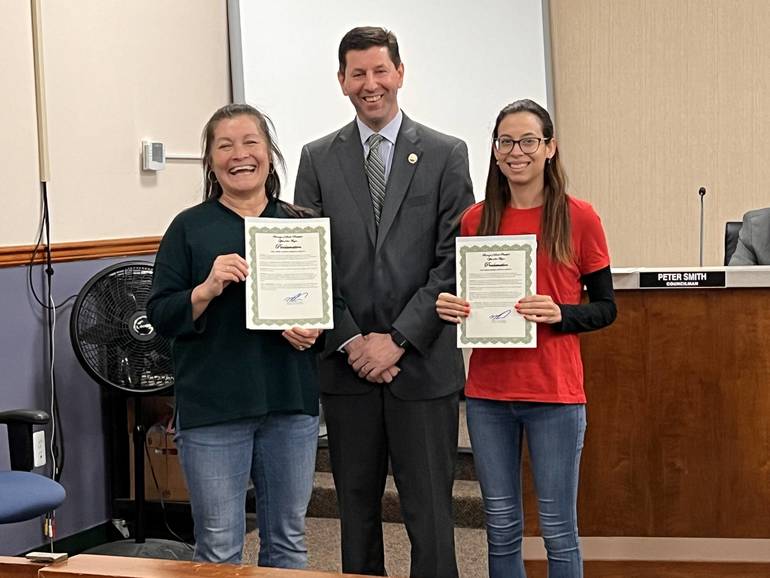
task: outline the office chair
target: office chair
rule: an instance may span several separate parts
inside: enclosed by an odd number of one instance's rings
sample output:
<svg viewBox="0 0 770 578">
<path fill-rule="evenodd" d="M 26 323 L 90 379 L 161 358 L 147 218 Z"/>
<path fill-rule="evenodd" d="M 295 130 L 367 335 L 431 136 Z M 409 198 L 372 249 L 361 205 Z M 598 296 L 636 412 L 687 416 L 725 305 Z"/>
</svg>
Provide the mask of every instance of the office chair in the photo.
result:
<svg viewBox="0 0 770 578">
<path fill-rule="evenodd" d="M 725 241 L 724 264 L 725 266 L 729 265 L 729 261 L 736 249 L 740 230 L 742 226 L 742 221 L 727 221 L 725 227 Z"/>
<path fill-rule="evenodd" d="M 57 482 L 42 475 L 31 472 L 33 465 L 33 425 L 44 425 L 50 421 L 49 414 L 40 410 L 14 410 L 0 412 L 0 424 L 7 424 L 11 471 L 0 471 L 0 524 L 17 522 L 32 519 L 56 508 L 64 501 L 66 493 L 63 487 Z"/>
</svg>

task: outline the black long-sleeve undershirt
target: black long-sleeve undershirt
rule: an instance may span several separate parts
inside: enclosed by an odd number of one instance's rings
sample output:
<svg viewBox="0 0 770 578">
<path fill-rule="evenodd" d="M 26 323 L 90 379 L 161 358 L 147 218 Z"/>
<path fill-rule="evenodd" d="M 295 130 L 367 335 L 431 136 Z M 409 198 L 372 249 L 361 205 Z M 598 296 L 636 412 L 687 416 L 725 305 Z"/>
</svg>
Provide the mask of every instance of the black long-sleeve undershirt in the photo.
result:
<svg viewBox="0 0 770 578">
<path fill-rule="evenodd" d="M 571 332 L 576 333 L 596 330 L 608 326 L 616 319 L 617 311 L 614 295 L 610 266 L 580 277 L 587 290 L 589 302 L 575 305 L 557 304 L 561 310 L 562 321 L 553 325 L 554 329 L 563 332 Z"/>
</svg>

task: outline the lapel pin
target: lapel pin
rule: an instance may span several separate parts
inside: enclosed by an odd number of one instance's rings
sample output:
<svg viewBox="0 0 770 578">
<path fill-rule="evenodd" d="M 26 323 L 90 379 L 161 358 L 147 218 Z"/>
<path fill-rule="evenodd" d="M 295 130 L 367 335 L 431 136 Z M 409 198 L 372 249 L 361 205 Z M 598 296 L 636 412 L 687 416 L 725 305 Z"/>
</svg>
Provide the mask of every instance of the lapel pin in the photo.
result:
<svg viewBox="0 0 770 578">
<path fill-rule="evenodd" d="M 411 164 L 416 164 L 418 160 L 418 155 L 414 153 L 410 153 L 408 157 L 408 162 Z"/>
</svg>

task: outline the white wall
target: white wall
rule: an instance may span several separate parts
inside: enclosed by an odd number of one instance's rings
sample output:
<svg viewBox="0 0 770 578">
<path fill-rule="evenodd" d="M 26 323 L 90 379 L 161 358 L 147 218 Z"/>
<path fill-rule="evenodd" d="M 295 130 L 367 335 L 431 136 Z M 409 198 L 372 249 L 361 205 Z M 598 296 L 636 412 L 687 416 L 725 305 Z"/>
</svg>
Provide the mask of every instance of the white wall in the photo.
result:
<svg viewBox="0 0 770 578">
<path fill-rule="evenodd" d="M 409 116 L 432 127 L 464 139 L 469 147 L 471 170 L 477 198 L 483 198 L 494 119 L 503 105 L 525 96 L 546 105 L 547 88 L 542 0 L 425 0 L 421 1 L 393 0 L 385 4 L 371 0 L 340 0 L 324 3 L 304 1 L 266 3 L 253 0 L 239 0 L 245 101 L 265 111 L 275 122 L 280 146 L 288 165 L 287 200 L 291 199 L 302 144 L 324 135 L 353 120 L 355 113 L 349 101 L 343 96 L 336 77 L 338 45 L 343 35 L 352 27 L 366 25 L 383 26 L 397 34 L 405 70 L 404 86 L 399 93 L 399 104 Z"/>
<path fill-rule="evenodd" d="M 49 185 L 53 242 L 161 235 L 175 213 L 200 200 L 202 176 L 198 162 L 169 163 L 166 170 L 153 175 L 141 172 L 140 143 L 146 136 L 167 143 L 167 153 L 199 153 L 201 128 L 214 110 L 230 101 L 226 0 L 77 0 L 43 0 L 42 12 L 51 174 Z M 33 244 L 39 209 L 30 6 L 27 0 L 4 1 L 0 13 L 0 68 L 12 89 L 0 92 L 0 157 L 3 161 L 5 203 L 1 218 L 0 245 Z"/>
<path fill-rule="evenodd" d="M 0 244 L 14 245 L 31 243 L 34 236 L 39 204 L 39 179 L 38 175 L 34 81 L 32 43 L 32 32 L 29 2 L 3 0 L 0 10 L 0 76 L 3 88 L 0 92 L 0 165 L 2 172 L 0 183 L 3 205 L 0 215 Z"/>
</svg>

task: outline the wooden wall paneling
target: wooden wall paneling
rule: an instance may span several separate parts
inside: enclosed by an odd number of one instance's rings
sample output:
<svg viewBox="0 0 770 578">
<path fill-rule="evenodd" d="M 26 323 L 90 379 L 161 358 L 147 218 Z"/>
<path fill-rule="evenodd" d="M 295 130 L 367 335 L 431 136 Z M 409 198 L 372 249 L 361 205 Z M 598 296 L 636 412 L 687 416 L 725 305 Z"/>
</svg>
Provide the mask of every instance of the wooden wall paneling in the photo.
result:
<svg viewBox="0 0 770 578">
<path fill-rule="evenodd" d="M 719 438 L 718 453 L 712 457 L 716 465 L 713 472 L 722 475 L 718 500 L 719 527 L 734 528 L 735 537 L 770 537 L 770 427 L 770 327 L 770 313 L 765 305 L 770 297 L 770 289 L 747 289 L 732 293 L 725 299 L 720 299 L 722 293 L 710 294 L 710 312 L 717 313 L 719 322 L 714 328 L 716 334 L 714 339 L 719 345 L 714 358 L 712 371 L 718 378 L 718 396 L 715 401 Z"/>
<path fill-rule="evenodd" d="M 581 336 L 581 347 L 584 352 L 588 424 L 581 468 L 579 507 L 581 533 L 588 535 L 649 536 L 654 534 L 654 501 L 652 477 L 657 469 L 639 468 L 638 464 L 648 465 L 656 451 L 657 439 L 639 432 L 647 432 L 658 411 L 653 393 L 646 386 L 648 360 L 639 353 L 650 348 L 649 318 L 643 308 L 627 301 L 625 292 L 617 295 L 619 316 L 615 324 L 600 332 Z"/>
<path fill-rule="evenodd" d="M 713 451 L 719 447 L 717 394 L 719 385 L 712 369 L 717 344 L 713 337 L 703 335 L 717 326 L 708 308 L 709 295 L 705 292 L 678 292 L 642 294 L 650 319 L 650 347 L 644 354 L 648 357 L 650 370 L 647 375 L 647 386 L 656 398 L 654 405 L 658 419 L 654 430 L 660 445 L 652 471 L 658 473 L 660 481 L 656 494 L 655 527 L 665 536 L 713 536 L 718 515 L 716 501 L 722 480 L 716 469 Z"/>
<path fill-rule="evenodd" d="M 766 184 L 770 178 L 770 104 L 770 57 L 765 32 L 770 24 L 770 3 L 762 0 L 551 0 L 551 32 L 557 136 L 575 194 L 592 202 L 603 217 L 615 266 L 697 265 L 699 252 L 699 186 L 706 186 L 704 263 L 715 265 L 722 263 L 724 221 L 739 219 L 746 210 L 770 205 Z"/>
<path fill-rule="evenodd" d="M 661 291 L 622 291 L 617 294 L 619 318 L 610 328 L 582 336 L 589 422 L 582 463 L 579 508 L 581 533 L 586 536 L 643 536 L 751 538 L 770 538 L 770 432 L 766 422 L 770 411 L 770 389 L 766 386 L 770 368 L 770 312 L 762 305 L 770 296 L 770 289 L 746 289 Z"/>
</svg>

